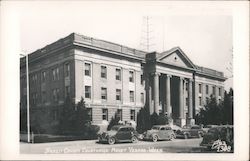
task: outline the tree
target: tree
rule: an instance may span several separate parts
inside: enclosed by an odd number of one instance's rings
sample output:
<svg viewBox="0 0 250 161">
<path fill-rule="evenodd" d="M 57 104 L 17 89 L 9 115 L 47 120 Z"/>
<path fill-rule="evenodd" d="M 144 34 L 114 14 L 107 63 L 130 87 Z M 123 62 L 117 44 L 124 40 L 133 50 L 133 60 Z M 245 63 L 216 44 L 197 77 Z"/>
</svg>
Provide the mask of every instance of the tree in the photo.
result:
<svg viewBox="0 0 250 161">
<path fill-rule="evenodd" d="M 111 118 L 111 120 L 107 128 L 107 130 L 110 130 L 114 125 L 118 125 L 120 120 L 120 119 L 121 118 L 117 117 L 117 113 L 115 113 L 115 116 Z"/>
<path fill-rule="evenodd" d="M 223 124 L 233 124 L 233 89 L 230 89 L 230 90 L 228 94 L 225 90 L 224 99 L 221 103 L 217 104 L 216 98 L 215 97 L 211 95 L 210 99 L 208 101 L 207 105 L 205 105 L 205 108 L 200 110 L 200 111 L 195 117 L 196 123 L 199 124 L 205 124 L 203 125 L 212 124 L 218 124 L 216 125 Z"/>
<path fill-rule="evenodd" d="M 143 132 L 150 129 L 152 125 L 151 126 L 150 116 L 149 112 L 146 107 L 142 108 L 141 108 L 137 115 L 137 127 L 136 127 L 138 132 L 140 133 L 144 133 Z"/>
</svg>

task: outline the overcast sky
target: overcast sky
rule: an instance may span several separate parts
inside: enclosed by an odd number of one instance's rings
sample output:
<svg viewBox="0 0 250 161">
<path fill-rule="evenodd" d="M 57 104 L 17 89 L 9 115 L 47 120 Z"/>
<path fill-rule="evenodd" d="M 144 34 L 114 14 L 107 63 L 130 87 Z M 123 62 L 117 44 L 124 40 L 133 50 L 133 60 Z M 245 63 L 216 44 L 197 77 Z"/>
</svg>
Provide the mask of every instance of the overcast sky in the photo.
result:
<svg viewBox="0 0 250 161">
<path fill-rule="evenodd" d="M 155 45 L 151 46 L 151 50 L 155 50 L 159 52 L 170 49 L 178 45 L 184 51 L 194 64 L 210 68 L 221 71 L 228 77 L 232 74 L 226 70 L 232 60 L 232 19 L 230 7 L 224 5 L 210 4 L 205 6 L 201 3 L 189 5 L 182 3 L 174 3 L 169 1 L 145 2 L 138 1 L 134 3 L 124 2 L 86 2 L 78 1 L 74 2 L 64 1 L 60 3 L 54 1 L 49 3 L 36 2 L 20 3 L 18 7 L 20 14 L 20 26 L 21 48 L 28 52 L 32 52 L 49 44 L 74 32 L 84 35 L 117 43 L 138 49 L 142 49 L 146 47 L 139 44 L 144 41 L 146 36 L 143 31 L 146 29 L 146 22 L 142 17 L 149 16 L 149 21 L 151 33 L 150 34 L 150 42 Z M 231 78 L 226 81 L 226 89 L 233 86 Z"/>
</svg>

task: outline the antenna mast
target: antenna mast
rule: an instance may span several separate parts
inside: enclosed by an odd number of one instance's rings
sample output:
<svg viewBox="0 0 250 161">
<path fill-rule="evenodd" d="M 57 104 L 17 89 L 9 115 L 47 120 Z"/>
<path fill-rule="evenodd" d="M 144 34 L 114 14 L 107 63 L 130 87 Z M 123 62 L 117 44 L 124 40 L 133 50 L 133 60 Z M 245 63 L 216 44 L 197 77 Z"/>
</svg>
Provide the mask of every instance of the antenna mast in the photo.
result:
<svg viewBox="0 0 250 161">
<path fill-rule="evenodd" d="M 150 21 L 152 18 L 148 16 L 146 16 L 144 17 L 143 18 L 142 32 L 141 39 L 141 44 L 140 42 L 141 49 L 147 52 L 149 52 L 153 51 L 152 45 L 153 46 L 155 45 L 153 44 L 152 43 L 153 38 L 152 36 L 153 32 L 152 25 L 150 22 Z"/>
</svg>

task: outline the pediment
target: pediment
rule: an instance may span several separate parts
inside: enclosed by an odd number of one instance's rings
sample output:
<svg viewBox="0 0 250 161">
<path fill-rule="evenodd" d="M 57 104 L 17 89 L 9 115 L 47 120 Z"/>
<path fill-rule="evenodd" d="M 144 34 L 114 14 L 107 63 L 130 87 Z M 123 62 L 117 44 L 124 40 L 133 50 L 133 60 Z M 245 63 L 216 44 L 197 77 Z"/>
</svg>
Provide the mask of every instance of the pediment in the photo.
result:
<svg viewBox="0 0 250 161">
<path fill-rule="evenodd" d="M 195 68 L 195 66 L 182 50 L 178 47 L 173 49 L 172 50 L 161 53 L 159 57 L 158 56 L 157 61 L 159 61 L 159 62 L 172 65 L 186 68 Z"/>
</svg>

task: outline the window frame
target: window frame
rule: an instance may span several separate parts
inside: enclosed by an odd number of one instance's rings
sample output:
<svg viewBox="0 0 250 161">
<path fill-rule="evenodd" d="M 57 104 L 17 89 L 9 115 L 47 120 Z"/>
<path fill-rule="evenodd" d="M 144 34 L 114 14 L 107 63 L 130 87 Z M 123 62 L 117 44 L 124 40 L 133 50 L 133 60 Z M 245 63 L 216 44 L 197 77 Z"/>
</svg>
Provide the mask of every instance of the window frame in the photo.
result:
<svg viewBox="0 0 250 161">
<path fill-rule="evenodd" d="M 134 83 L 134 71 L 130 70 L 129 73 L 129 81 L 130 83 Z"/>
<path fill-rule="evenodd" d="M 101 100 L 105 100 L 106 102 L 107 98 L 107 88 L 105 87 L 101 87 Z M 104 92 L 104 93 L 103 94 L 103 92 Z"/>
<path fill-rule="evenodd" d="M 130 90 L 129 93 L 130 102 L 133 103 L 131 102 L 135 102 L 135 95 L 134 91 Z M 131 95 L 132 94 L 134 95 Z"/>
<path fill-rule="evenodd" d="M 101 65 L 101 78 L 106 79 L 107 79 L 107 67 L 103 65 Z"/>
<path fill-rule="evenodd" d="M 102 111 L 102 120 L 104 120 L 108 121 L 108 109 L 107 108 L 103 108 Z M 107 119 L 104 119 L 104 115 L 106 118 Z"/>
<path fill-rule="evenodd" d="M 115 78 L 117 81 L 121 81 L 121 73 L 122 73 L 120 68 L 116 68 L 116 69 L 115 73 L 116 71 Z M 117 72 L 118 72 L 118 73 L 117 74 Z"/>
<path fill-rule="evenodd" d="M 84 90 L 85 88 L 85 95 L 84 93 L 86 100 L 87 99 L 91 99 L 91 92 L 92 94 L 91 90 L 91 86 L 87 85 L 86 84 Z M 87 96 L 86 98 L 87 94 L 90 96 L 88 98 Z M 89 90 L 87 90 L 88 88 Z M 87 92 L 88 91 L 88 93 Z"/>
<path fill-rule="evenodd" d="M 84 75 L 87 76 L 91 77 L 91 73 L 92 75 L 91 70 L 91 63 L 85 62 L 84 65 Z M 86 66 L 87 67 L 89 67 L 88 71 L 87 69 Z"/>
</svg>

